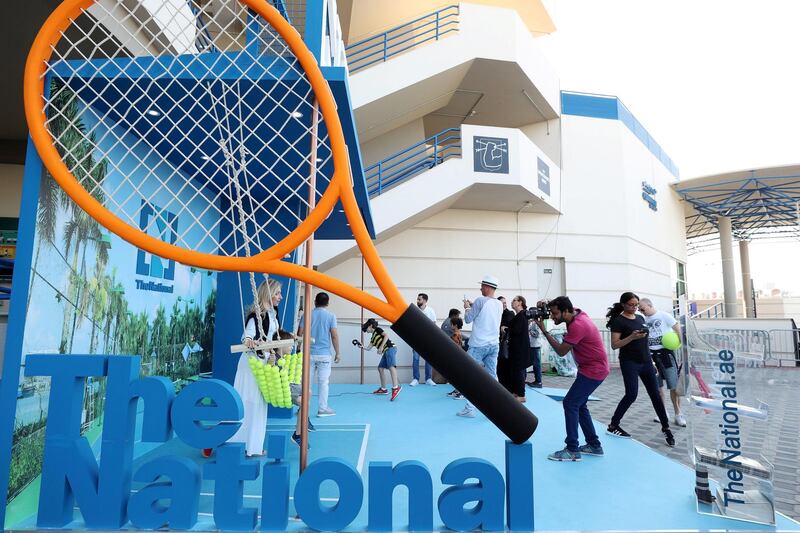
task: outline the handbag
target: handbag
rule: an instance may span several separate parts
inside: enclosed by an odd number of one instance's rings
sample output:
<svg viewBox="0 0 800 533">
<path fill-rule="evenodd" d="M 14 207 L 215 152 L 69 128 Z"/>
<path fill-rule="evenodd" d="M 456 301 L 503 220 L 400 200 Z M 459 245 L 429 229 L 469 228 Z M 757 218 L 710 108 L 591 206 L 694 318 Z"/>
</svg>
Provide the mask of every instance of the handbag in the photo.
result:
<svg viewBox="0 0 800 533">
<path fill-rule="evenodd" d="M 508 330 L 502 332 L 500 336 L 499 348 L 498 355 L 498 359 L 508 359 L 509 357 Z"/>
</svg>

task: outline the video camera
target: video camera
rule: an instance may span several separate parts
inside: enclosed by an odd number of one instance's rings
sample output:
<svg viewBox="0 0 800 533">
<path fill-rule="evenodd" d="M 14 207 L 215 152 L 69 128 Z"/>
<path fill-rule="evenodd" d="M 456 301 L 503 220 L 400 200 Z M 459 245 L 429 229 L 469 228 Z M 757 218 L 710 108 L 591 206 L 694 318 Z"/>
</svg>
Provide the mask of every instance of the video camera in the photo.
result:
<svg viewBox="0 0 800 533">
<path fill-rule="evenodd" d="M 550 309 L 547 301 L 537 304 L 537 306 L 528 308 L 525 312 L 526 318 L 535 320 L 542 319 L 542 320 L 550 318 Z"/>
</svg>

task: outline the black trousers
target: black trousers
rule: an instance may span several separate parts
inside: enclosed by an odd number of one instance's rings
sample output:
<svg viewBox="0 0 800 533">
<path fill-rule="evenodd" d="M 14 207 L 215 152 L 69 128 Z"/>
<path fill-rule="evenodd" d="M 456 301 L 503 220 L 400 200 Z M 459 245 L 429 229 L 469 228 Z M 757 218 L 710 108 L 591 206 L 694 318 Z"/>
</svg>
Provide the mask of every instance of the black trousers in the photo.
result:
<svg viewBox="0 0 800 533">
<path fill-rule="evenodd" d="M 669 428 L 668 418 L 664 404 L 659 393 L 658 380 L 655 368 L 652 362 L 639 363 L 627 360 L 620 360 L 620 366 L 623 377 L 625 389 L 625 394 L 618 404 L 611 421 L 611 425 L 619 425 L 626 412 L 636 399 L 638 394 L 638 383 L 640 378 L 643 383 L 663 429 Z"/>
<path fill-rule="evenodd" d="M 525 368 L 520 368 L 520 364 L 510 357 L 508 358 L 498 358 L 497 367 L 497 374 L 498 380 L 510 393 L 525 397 L 525 380 L 527 373 Z"/>
</svg>

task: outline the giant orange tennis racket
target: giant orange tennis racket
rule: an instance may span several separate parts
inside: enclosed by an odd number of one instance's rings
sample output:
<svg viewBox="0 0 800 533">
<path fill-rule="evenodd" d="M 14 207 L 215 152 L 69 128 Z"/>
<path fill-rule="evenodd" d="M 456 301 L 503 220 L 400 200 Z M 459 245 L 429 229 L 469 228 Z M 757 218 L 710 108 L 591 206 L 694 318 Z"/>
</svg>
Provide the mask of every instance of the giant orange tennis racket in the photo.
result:
<svg viewBox="0 0 800 533">
<path fill-rule="evenodd" d="M 103 226 L 147 253 L 205 269 L 245 272 L 263 272 L 291 277 L 334 293 L 372 311 L 393 323 L 393 329 L 517 444 L 526 441 L 536 429 L 538 419 L 508 393 L 413 305 L 408 306 L 387 272 L 369 236 L 354 195 L 345 140 L 331 89 L 312 55 L 293 26 L 265 0 L 110 2 L 65 0 L 48 19 L 34 42 L 25 71 L 25 109 L 32 139 L 47 170 L 72 199 Z M 339 202 L 359 248 L 386 301 L 324 274 L 283 260 L 286 254 L 301 246 L 337 209 Z"/>
</svg>

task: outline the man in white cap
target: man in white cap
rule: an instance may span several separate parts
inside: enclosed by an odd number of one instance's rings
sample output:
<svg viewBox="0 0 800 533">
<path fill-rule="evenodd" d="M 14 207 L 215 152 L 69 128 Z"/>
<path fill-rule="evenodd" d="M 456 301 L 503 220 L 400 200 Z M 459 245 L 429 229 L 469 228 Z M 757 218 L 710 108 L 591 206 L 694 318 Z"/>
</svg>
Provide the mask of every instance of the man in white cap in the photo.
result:
<svg viewBox="0 0 800 533">
<path fill-rule="evenodd" d="M 482 278 L 480 288 L 482 296 L 472 302 L 466 299 L 464 300 L 465 322 L 473 324 L 470 336 L 468 354 L 479 364 L 496 379 L 496 370 L 499 347 L 499 330 L 503 308 L 501 302 L 494 296 L 498 285 L 497 277 L 487 275 Z M 468 400 L 463 410 L 456 415 L 470 418 L 475 416 L 475 408 Z"/>
</svg>

